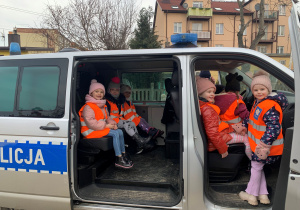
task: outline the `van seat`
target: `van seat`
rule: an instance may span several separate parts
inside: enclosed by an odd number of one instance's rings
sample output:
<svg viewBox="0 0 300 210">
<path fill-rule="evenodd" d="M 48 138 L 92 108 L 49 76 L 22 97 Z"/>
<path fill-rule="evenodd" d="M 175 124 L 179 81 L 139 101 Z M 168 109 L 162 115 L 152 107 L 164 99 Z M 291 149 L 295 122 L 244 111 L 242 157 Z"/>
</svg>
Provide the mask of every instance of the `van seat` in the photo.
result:
<svg viewBox="0 0 300 210">
<path fill-rule="evenodd" d="M 110 136 L 105 136 L 101 138 L 85 139 L 81 138 L 78 144 L 78 161 L 79 163 L 88 165 L 93 163 L 95 161 L 95 157 L 102 151 L 105 152 L 110 150 L 113 149 L 113 138 Z"/>
<path fill-rule="evenodd" d="M 209 181 L 212 183 L 221 183 L 233 181 L 237 175 L 242 165 L 243 161 L 248 159 L 246 155 L 245 154 L 245 145 L 242 143 L 235 143 L 237 144 L 232 144 L 228 145 L 228 155 L 226 158 L 222 158 L 218 151 L 216 150 L 212 152 L 208 152 L 208 163 L 209 177 Z"/>
</svg>

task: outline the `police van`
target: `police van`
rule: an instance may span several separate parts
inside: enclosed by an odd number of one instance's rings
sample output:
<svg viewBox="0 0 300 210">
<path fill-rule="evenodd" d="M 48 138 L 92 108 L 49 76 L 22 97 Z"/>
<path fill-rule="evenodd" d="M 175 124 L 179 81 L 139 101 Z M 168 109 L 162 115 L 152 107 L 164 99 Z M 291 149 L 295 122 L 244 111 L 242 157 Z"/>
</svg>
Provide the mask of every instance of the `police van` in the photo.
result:
<svg viewBox="0 0 300 210">
<path fill-rule="evenodd" d="M 0 59 L 0 208 L 5 209 L 133 209 L 177 209 L 186 210 L 209 209 L 298 209 L 300 205 L 300 126 L 300 85 L 300 68 L 299 16 L 295 4 L 290 21 L 294 72 L 267 56 L 256 51 L 238 48 L 174 48 L 146 50 L 132 50 L 85 52 L 68 52 L 48 54 L 4 56 Z M 222 84 L 227 73 L 237 73 L 244 78 L 241 93 L 247 106 L 251 108 L 253 97 L 250 89 L 251 73 L 261 69 L 270 73 L 273 91 L 283 93 L 288 98 L 289 106 L 283 113 L 284 151 L 280 162 L 264 167 L 271 204 L 254 207 L 239 199 L 238 192 L 245 189 L 250 176 L 243 146 L 239 144 L 230 145 L 228 157 L 222 159 L 218 153 L 207 151 L 207 139 L 201 118 L 196 89 L 195 76 L 198 71 L 209 70 L 219 75 L 218 82 Z M 135 166 L 130 170 L 121 170 L 114 167 L 112 140 L 107 137 L 99 139 L 102 143 L 98 148 L 90 148 L 82 144 L 83 138 L 80 133 L 80 123 L 78 112 L 85 102 L 84 97 L 93 78 L 107 86 L 111 78 L 117 76 L 132 86 L 132 98 L 138 113 L 152 125 L 166 132 L 162 137 L 157 139 L 157 145 L 153 150 L 137 155 L 131 155 Z M 128 143 L 128 151 L 132 146 Z"/>
</svg>

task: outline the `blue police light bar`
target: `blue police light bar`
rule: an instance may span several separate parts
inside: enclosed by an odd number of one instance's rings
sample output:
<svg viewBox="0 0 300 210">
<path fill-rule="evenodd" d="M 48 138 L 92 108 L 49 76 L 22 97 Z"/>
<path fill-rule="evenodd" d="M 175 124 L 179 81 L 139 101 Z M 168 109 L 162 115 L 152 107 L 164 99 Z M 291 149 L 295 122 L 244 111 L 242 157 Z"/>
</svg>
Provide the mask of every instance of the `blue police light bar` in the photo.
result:
<svg viewBox="0 0 300 210">
<path fill-rule="evenodd" d="M 185 43 L 191 43 L 195 45 L 196 47 L 197 45 L 197 34 L 195 33 L 183 33 L 179 34 L 171 35 L 171 40 L 172 44 Z"/>
<path fill-rule="evenodd" d="M 9 49 L 10 55 L 21 55 L 21 51 L 19 43 L 13 42 L 11 42 L 10 45 L 10 51 Z"/>
</svg>

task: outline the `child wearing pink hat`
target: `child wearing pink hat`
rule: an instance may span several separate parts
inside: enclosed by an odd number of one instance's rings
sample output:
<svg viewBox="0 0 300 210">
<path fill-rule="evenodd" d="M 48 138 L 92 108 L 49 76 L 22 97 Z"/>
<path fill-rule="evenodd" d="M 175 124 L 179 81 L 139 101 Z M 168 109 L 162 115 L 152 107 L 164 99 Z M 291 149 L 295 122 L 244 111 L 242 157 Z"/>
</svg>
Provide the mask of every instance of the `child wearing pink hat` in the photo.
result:
<svg viewBox="0 0 300 210">
<path fill-rule="evenodd" d="M 89 91 L 85 98 L 86 104 L 80 109 L 79 113 L 81 124 L 81 133 L 85 139 L 96 138 L 100 138 L 104 136 L 113 136 L 113 145 L 116 157 L 115 166 L 121 168 L 127 169 L 132 168 L 133 164 L 128 155 L 126 154 L 125 149 L 123 132 L 118 128 L 115 121 L 109 116 L 109 112 L 107 111 L 106 100 L 104 99 L 105 91 L 104 86 L 100 83 L 93 79 L 90 86 Z"/>
<path fill-rule="evenodd" d="M 216 88 L 214 84 L 210 80 L 206 78 L 202 78 L 198 76 L 196 79 L 197 90 L 199 99 L 199 103 L 201 112 L 201 116 L 204 124 L 205 129 L 208 139 L 208 151 L 213 151 L 217 149 L 222 158 L 226 158 L 228 154 L 228 144 L 238 143 L 242 143 L 247 144 L 247 141 L 243 138 L 237 138 L 238 134 L 234 133 L 241 129 L 236 127 L 234 128 L 230 125 L 224 122 L 220 121 L 219 115 L 220 111 L 220 108 L 214 104 L 214 100 Z"/>
<path fill-rule="evenodd" d="M 252 152 L 251 169 L 251 175 L 246 190 L 239 193 L 239 197 L 243 200 L 248 201 L 249 204 L 254 206 L 258 205 L 258 200 L 263 204 L 270 204 L 270 201 L 268 197 L 267 185 L 265 175 L 263 169 L 264 165 L 267 164 L 273 163 L 279 159 L 283 151 L 283 137 L 281 128 L 282 118 L 282 112 L 288 105 L 287 99 L 282 93 L 273 93 L 270 78 L 267 72 L 260 70 L 254 74 L 251 86 L 251 90 L 255 99 L 254 103 L 251 110 L 248 121 L 248 138 Z"/>
</svg>

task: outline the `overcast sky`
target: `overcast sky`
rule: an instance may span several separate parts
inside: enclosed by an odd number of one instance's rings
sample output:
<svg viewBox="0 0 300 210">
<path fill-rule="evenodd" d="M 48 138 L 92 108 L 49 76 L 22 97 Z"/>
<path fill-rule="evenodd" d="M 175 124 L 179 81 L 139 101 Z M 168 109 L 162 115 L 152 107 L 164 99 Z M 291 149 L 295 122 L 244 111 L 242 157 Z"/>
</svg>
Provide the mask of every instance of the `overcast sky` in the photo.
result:
<svg viewBox="0 0 300 210">
<path fill-rule="evenodd" d="M 46 5 L 51 4 L 66 5 L 70 0 L 0 0 L 0 46 L 7 46 L 7 36 L 8 32 L 13 30 L 14 27 L 25 28 L 34 28 L 39 26 L 39 20 L 41 19 L 41 15 L 46 12 Z M 136 0 L 138 5 L 140 5 L 140 8 L 145 7 L 152 6 L 154 10 L 156 0 Z M 5 36 L 5 45 L 4 43 L 3 32 Z"/>
</svg>

